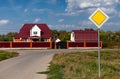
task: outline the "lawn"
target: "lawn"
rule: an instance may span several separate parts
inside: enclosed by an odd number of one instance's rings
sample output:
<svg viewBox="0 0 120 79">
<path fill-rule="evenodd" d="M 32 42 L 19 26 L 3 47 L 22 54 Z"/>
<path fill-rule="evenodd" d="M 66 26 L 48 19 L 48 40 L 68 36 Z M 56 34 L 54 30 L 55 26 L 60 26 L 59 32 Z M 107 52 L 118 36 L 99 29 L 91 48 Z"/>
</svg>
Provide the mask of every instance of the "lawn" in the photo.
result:
<svg viewBox="0 0 120 79">
<path fill-rule="evenodd" d="M 0 51 L 0 61 L 14 57 L 18 56 L 18 53 L 14 52 L 2 51 Z"/>
<path fill-rule="evenodd" d="M 51 64 L 48 70 L 48 71 L 42 73 L 47 73 L 48 75 L 48 79 L 98 79 L 98 56 L 97 51 L 95 52 L 84 52 L 68 53 L 62 53 L 56 54 L 53 58 L 53 59 L 50 64 Z M 119 79 L 120 77 L 120 51 L 101 51 L 101 79 Z"/>
</svg>

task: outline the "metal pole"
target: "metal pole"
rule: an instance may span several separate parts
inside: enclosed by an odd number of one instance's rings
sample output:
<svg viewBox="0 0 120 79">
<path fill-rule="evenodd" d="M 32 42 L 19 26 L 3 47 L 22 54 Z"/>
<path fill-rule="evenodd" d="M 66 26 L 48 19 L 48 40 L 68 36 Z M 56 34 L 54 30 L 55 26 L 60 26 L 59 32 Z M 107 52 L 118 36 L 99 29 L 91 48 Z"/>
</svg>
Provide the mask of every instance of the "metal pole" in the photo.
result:
<svg viewBox="0 0 120 79">
<path fill-rule="evenodd" d="M 98 73 L 99 79 L 100 79 L 100 29 L 98 29 Z"/>
</svg>

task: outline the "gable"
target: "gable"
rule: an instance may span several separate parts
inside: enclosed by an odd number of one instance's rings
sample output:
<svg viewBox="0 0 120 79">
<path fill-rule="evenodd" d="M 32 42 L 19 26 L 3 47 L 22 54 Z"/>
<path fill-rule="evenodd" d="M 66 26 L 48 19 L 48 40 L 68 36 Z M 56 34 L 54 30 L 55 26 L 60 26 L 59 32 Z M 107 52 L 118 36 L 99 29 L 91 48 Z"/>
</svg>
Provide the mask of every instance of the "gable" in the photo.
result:
<svg viewBox="0 0 120 79">
<path fill-rule="evenodd" d="M 30 37 L 35 36 L 36 36 L 40 37 L 41 35 L 41 29 L 36 25 L 32 27 L 30 31 Z"/>
<path fill-rule="evenodd" d="M 75 36 L 73 31 L 71 34 L 70 40 L 74 42 L 75 40 Z"/>
</svg>

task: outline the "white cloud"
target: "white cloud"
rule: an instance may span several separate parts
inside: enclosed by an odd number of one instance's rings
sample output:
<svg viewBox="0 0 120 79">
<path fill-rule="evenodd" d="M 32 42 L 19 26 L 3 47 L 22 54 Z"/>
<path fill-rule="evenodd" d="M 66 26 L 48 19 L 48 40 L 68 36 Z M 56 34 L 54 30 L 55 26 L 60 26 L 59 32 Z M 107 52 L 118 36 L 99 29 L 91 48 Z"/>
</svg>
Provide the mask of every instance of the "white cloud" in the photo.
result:
<svg viewBox="0 0 120 79">
<path fill-rule="evenodd" d="M 120 26 L 120 22 L 113 22 L 109 21 L 105 23 L 101 28 L 101 29 L 108 30 L 116 30 L 117 27 L 119 31 L 120 27 L 118 26 Z M 78 24 L 81 29 L 88 28 L 90 28 L 97 29 L 97 28 L 92 22 L 87 20 L 83 20 L 82 22 L 81 20 Z"/>
<path fill-rule="evenodd" d="M 63 24 L 51 25 L 47 25 L 51 28 L 50 29 L 65 30 L 69 31 L 73 30 L 75 30 L 79 29 L 77 30 L 81 29 L 90 28 L 97 29 L 97 28 L 91 21 L 87 20 L 82 20 L 84 21 L 79 21 L 79 23 L 77 25 L 73 24 Z M 106 22 L 101 29 L 108 30 L 116 30 L 117 27 L 119 31 L 120 28 L 119 25 L 120 27 L 120 23 L 118 22 L 114 22 L 108 21 L 110 22 Z"/>
<path fill-rule="evenodd" d="M 37 12 L 45 12 L 45 9 L 41 9 L 35 8 L 33 9 L 32 10 L 32 11 Z"/>
<path fill-rule="evenodd" d="M 106 22 L 104 26 L 102 27 L 105 31 L 106 30 L 119 31 L 120 27 L 120 22 Z"/>
<path fill-rule="evenodd" d="M 118 14 L 118 17 L 120 17 L 120 11 Z"/>
<path fill-rule="evenodd" d="M 93 23 L 87 20 L 82 20 L 84 21 L 80 21 L 78 24 L 82 26 L 92 26 L 93 24 Z"/>
<path fill-rule="evenodd" d="M 26 20 L 23 21 L 28 22 L 30 21 L 26 19 Z"/>
<path fill-rule="evenodd" d="M 28 12 L 28 9 L 24 9 L 24 12 Z"/>
<path fill-rule="evenodd" d="M 63 25 L 59 24 L 57 25 L 48 25 L 51 29 L 64 30 L 70 31 L 76 28 L 78 27 L 73 24 L 61 24 Z"/>
<path fill-rule="evenodd" d="M 120 23 L 118 22 L 109 22 L 104 24 L 107 26 L 111 26 L 115 27 L 116 26 L 120 26 Z"/>
<path fill-rule="evenodd" d="M 33 12 L 46 13 L 51 13 L 53 12 L 49 9 L 45 8 L 33 8 L 32 10 Z"/>
<path fill-rule="evenodd" d="M 55 15 L 60 16 L 71 16 L 72 15 L 73 16 L 77 14 L 75 13 L 58 13 Z"/>
<path fill-rule="evenodd" d="M 40 20 L 41 19 L 37 18 L 34 20 L 34 23 L 38 23 Z"/>
<path fill-rule="evenodd" d="M 84 2 L 80 4 L 79 7 L 82 8 L 86 8 L 92 6 L 90 7 L 100 6 L 100 4 L 99 3 L 94 5 L 89 2 Z"/>
<path fill-rule="evenodd" d="M 80 29 L 89 28 L 94 28 L 92 29 L 97 28 L 95 26 L 91 21 L 87 20 L 81 20 L 83 21 L 79 21 L 78 26 L 79 24 Z"/>
<path fill-rule="evenodd" d="M 118 13 L 116 9 L 112 8 L 107 8 L 101 7 L 102 10 L 109 14 L 114 14 L 112 13 L 117 14 Z"/>
<path fill-rule="evenodd" d="M 47 3 L 55 4 L 57 1 L 58 0 L 48 0 Z"/>
<path fill-rule="evenodd" d="M 9 20 L 3 20 L 5 19 L 1 20 L 0 21 L 0 25 L 4 25 L 9 24 Z"/>
<path fill-rule="evenodd" d="M 63 20 L 65 19 L 59 19 L 58 22 L 60 22 L 60 23 L 65 21 Z"/>
<path fill-rule="evenodd" d="M 56 3 L 58 1 L 56 0 L 51 0 L 51 2 Z"/>
<path fill-rule="evenodd" d="M 97 8 L 101 8 L 106 12 L 110 14 L 113 13 L 117 12 L 116 7 L 116 5 L 120 3 L 120 0 L 91 0 L 93 1 L 89 0 L 66 0 L 67 4 L 67 7 L 65 11 L 69 13 L 70 14 L 75 13 L 73 14 L 77 13 L 75 14 L 82 12 L 89 12 L 93 11 Z"/>
</svg>

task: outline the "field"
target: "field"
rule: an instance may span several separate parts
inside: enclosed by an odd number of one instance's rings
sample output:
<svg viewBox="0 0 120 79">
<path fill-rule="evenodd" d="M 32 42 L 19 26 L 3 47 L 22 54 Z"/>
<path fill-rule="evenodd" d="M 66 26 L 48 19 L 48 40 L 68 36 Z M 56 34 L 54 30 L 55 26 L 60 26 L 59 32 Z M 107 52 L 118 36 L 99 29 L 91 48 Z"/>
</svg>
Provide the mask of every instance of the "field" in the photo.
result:
<svg viewBox="0 0 120 79">
<path fill-rule="evenodd" d="M 18 56 L 18 53 L 14 52 L 1 51 L 0 52 L 0 61 L 14 57 Z"/>
<path fill-rule="evenodd" d="M 98 79 L 98 56 L 97 51 L 93 52 L 84 52 L 68 53 L 62 53 L 56 54 L 50 64 L 51 64 L 48 70 L 49 71 L 43 72 L 41 73 L 45 73 L 48 74 L 48 79 Z M 101 78 L 99 79 L 119 79 L 120 77 L 120 51 L 116 50 L 118 51 L 101 51 Z"/>
</svg>

